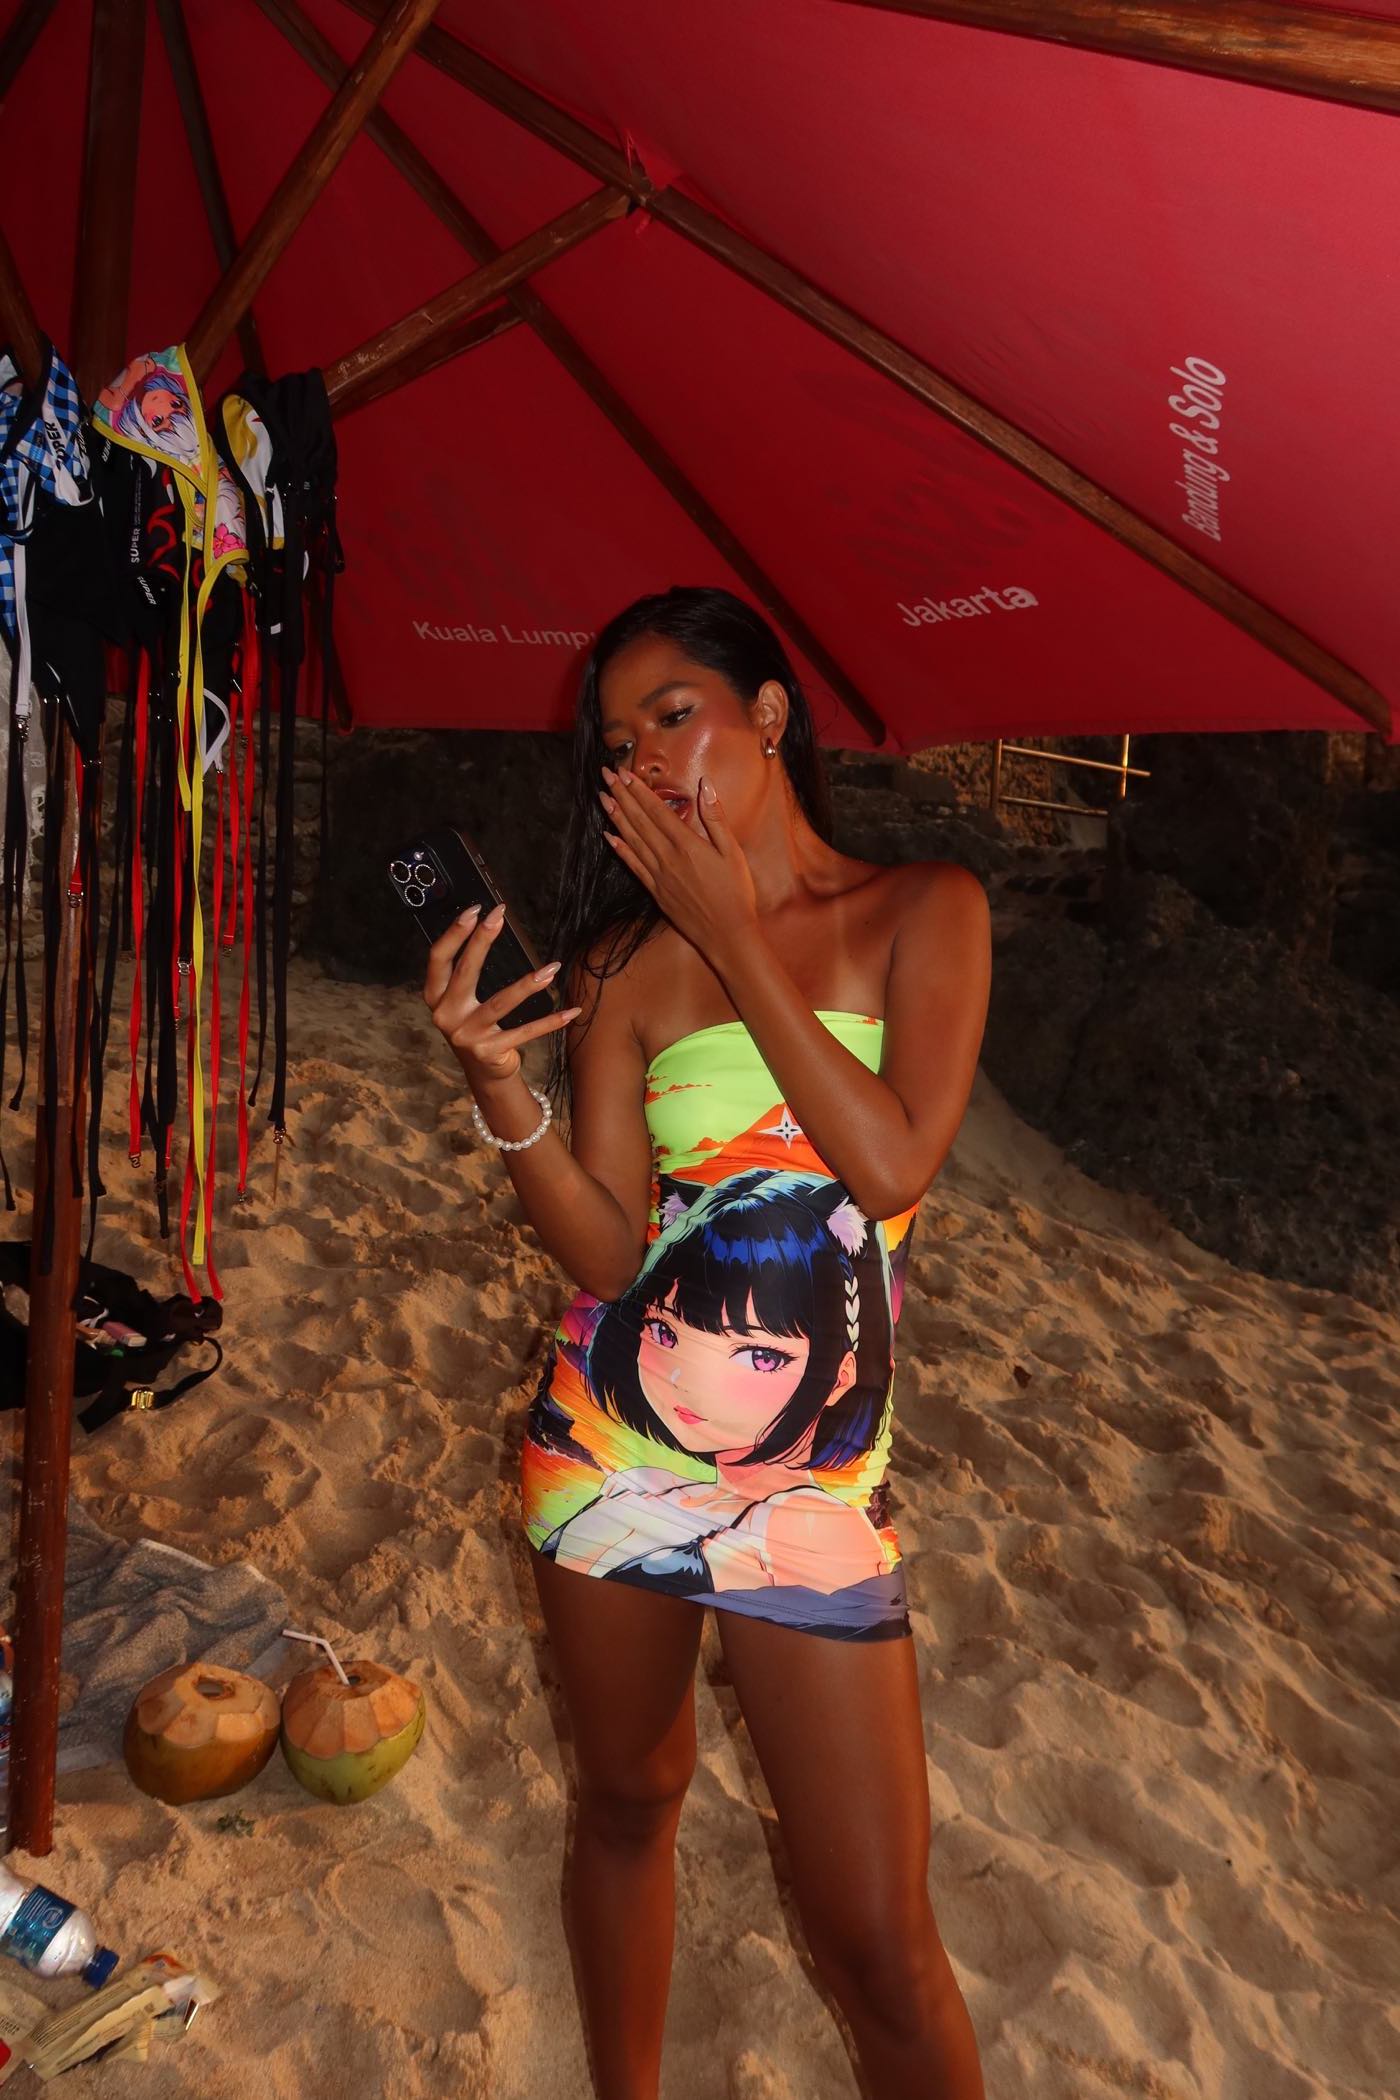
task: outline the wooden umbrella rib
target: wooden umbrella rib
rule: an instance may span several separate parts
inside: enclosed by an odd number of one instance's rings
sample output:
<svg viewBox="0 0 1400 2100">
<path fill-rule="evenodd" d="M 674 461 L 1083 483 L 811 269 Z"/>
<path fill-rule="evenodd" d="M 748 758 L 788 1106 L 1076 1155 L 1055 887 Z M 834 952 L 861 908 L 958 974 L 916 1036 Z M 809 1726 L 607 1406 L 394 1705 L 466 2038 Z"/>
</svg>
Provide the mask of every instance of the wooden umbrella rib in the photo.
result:
<svg viewBox="0 0 1400 2100">
<path fill-rule="evenodd" d="M 219 269 L 228 272 L 238 251 L 230 211 L 216 156 L 208 115 L 181 0 L 156 0 L 156 9 Z M 259 373 L 266 369 L 255 317 L 250 305 L 236 325 L 246 367 Z"/>
<path fill-rule="evenodd" d="M 23 65 L 55 7 L 57 0 L 24 0 L 0 45 L 0 103 L 8 96 Z"/>
<path fill-rule="evenodd" d="M 397 370 L 456 329 L 471 315 L 493 304 L 524 277 L 554 261 L 627 210 L 630 199 L 615 188 L 603 188 L 547 223 L 490 263 L 483 265 L 330 367 L 324 373 L 332 409 L 341 414 L 370 383 L 382 392 L 384 374 Z"/>
<path fill-rule="evenodd" d="M 642 202 L 653 192 L 643 170 L 588 126 L 563 111 L 435 24 L 418 40 L 418 55 L 457 83 L 516 121 L 605 183 L 623 189 Z M 368 22 L 380 20 L 384 0 L 345 0 L 345 4 Z"/>
<path fill-rule="evenodd" d="M 243 248 L 217 286 L 189 334 L 189 355 L 198 381 L 205 382 L 228 337 L 349 148 L 369 111 L 374 107 L 430 21 L 440 0 L 392 0 L 392 5 L 376 16 L 372 35 L 266 205 Z"/>
<path fill-rule="evenodd" d="M 609 144 L 439 28 L 420 45 L 420 56 L 598 176 L 628 190 L 653 216 L 772 296 L 1003 458 L 1031 476 L 1177 581 L 1384 734 L 1390 734 L 1390 709 L 1384 698 L 1353 669 L 1250 594 L 1240 589 L 1051 451 L 954 385 L 920 358 L 751 242 L 708 210 L 670 188 L 658 191 Z M 375 19 L 379 0 L 346 0 L 359 13 Z"/>
<path fill-rule="evenodd" d="M 886 740 L 887 730 L 878 713 L 753 556 L 599 370 L 582 347 L 529 283 L 520 283 L 505 296 L 517 315 L 528 323 L 562 365 L 811 662 L 878 746 Z M 366 133 L 479 265 L 491 262 L 502 250 L 400 127 L 381 110 L 367 120 Z M 344 64 L 339 55 L 293 0 L 258 0 L 258 4 L 326 83 L 334 82 Z"/>
<path fill-rule="evenodd" d="M 849 0 L 847 4 L 1062 44 L 1387 113 L 1400 112 L 1400 23 L 1368 15 L 1262 0 L 1161 0 L 1141 5 L 1140 0 Z"/>
<path fill-rule="evenodd" d="M 43 337 L 9 245 L 0 228 L 0 349 L 10 348 L 25 385 L 31 385 L 38 379 L 43 356 Z"/>
<path fill-rule="evenodd" d="M 504 301 L 483 311 L 471 313 L 463 323 L 423 339 L 418 347 L 385 364 L 332 397 L 332 408 L 337 420 L 377 400 L 522 324 L 522 315 Z"/>
<path fill-rule="evenodd" d="M 875 327 L 868 324 L 709 213 L 670 190 L 651 207 L 658 217 L 887 377 L 1176 580 L 1381 731 L 1389 734 L 1390 710 L 1384 698 L 1355 671 L 1261 601 L 1247 593 L 1020 428 L 995 413 Z"/>
</svg>

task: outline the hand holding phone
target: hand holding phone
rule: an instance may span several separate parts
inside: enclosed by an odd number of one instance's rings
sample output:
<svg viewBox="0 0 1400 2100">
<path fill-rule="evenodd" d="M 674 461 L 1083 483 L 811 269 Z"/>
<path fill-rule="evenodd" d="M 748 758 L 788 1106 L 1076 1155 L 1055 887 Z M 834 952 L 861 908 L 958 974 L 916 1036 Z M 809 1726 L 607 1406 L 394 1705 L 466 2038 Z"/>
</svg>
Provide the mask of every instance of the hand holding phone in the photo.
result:
<svg viewBox="0 0 1400 2100">
<path fill-rule="evenodd" d="M 519 1066 L 518 1045 L 567 1025 L 580 1009 L 556 1016 L 548 989 L 553 974 L 542 973 L 528 938 L 513 921 L 483 858 L 460 829 L 444 825 L 409 842 L 389 861 L 389 880 L 431 944 L 424 996 L 436 1023 L 454 1048 L 469 1079 L 491 1080 L 512 1076 Z"/>
<path fill-rule="evenodd" d="M 546 965 L 488 995 L 484 992 L 483 968 L 505 920 L 503 903 L 484 916 L 478 907 L 470 907 L 431 946 L 423 996 L 439 1029 L 448 1040 L 473 1086 L 513 1077 L 520 1069 L 520 1048 L 526 1043 L 567 1026 L 583 1009 L 575 1007 L 514 1024 L 516 1009 L 527 1011 L 534 998 L 545 997 L 541 987 L 551 984 L 559 964 Z"/>
</svg>

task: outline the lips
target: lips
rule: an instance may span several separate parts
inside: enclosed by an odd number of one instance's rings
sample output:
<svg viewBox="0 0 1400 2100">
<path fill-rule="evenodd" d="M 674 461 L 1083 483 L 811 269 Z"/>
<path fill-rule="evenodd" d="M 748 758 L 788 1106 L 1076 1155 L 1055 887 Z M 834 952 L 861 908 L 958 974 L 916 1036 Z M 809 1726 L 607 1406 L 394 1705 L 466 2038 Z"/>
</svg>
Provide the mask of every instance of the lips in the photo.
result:
<svg viewBox="0 0 1400 2100">
<path fill-rule="evenodd" d="M 690 797 L 681 792 L 667 789 L 652 789 L 654 793 L 672 809 L 675 814 L 683 819 L 687 816 L 690 808 Z"/>
<path fill-rule="evenodd" d="M 679 1405 L 675 1405 L 674 1410 L 676 1417 L 687 1426 L 693 1426 L 701 1422 L 702 1416 L 694 1411 Z"/>
</svg>

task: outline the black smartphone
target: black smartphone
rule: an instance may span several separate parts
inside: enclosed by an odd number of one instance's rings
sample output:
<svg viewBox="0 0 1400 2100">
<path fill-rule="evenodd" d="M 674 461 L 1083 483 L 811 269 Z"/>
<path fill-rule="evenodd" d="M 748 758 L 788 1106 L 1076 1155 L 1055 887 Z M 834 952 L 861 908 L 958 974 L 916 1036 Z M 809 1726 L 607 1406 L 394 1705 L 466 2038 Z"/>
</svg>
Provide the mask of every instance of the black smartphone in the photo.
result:
<svg viewBox="0 0 1400 2100">
<path fill-rule="evenodd" d="M 464 910 L 478 903 L 484 916 L 503 900 L 484 860 L 459 828 L 446 824 L 414 838 L 391 857 L 388 868 L 389 881 L 431 945 L 445 933 Z M 478 984 L 479 996 L 486 999 L 540 966 L 538 957 L 507 907 L 505 920 L 486 954 Z M 496 1024 L 505 1030 L 546 1016 L 555 1009 L 549 989 L 539 989 L 523 999 Z"/>
</svg>

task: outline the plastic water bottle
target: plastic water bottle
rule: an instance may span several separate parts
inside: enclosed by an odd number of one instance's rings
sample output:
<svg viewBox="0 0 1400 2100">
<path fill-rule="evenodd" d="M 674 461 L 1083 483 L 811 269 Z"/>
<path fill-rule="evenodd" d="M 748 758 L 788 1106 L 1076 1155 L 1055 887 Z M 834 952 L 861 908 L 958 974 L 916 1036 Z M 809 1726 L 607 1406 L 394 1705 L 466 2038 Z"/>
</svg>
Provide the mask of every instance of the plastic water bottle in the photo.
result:
<svg viewBox="0 0 1400 2100">
<path fill-rule="evenodd" d="M 12 1676 L 7 1669 L 0 1667 L 0 1853 L 5 1850 L 8 1831 L 9 1795 L 9 1769 L 13 1692 Z"/>
<path fill-rule="evenodd" d="M 95 1931 L 87 1915 L 49 1889 L 23 1881 L 0 1863 L 0 1951 L 45 1978 L 77 1973 L 95 1989 L 106 1984 L 119 1959 L 115 1951 L 98 1946 Z"/>
</svg>

